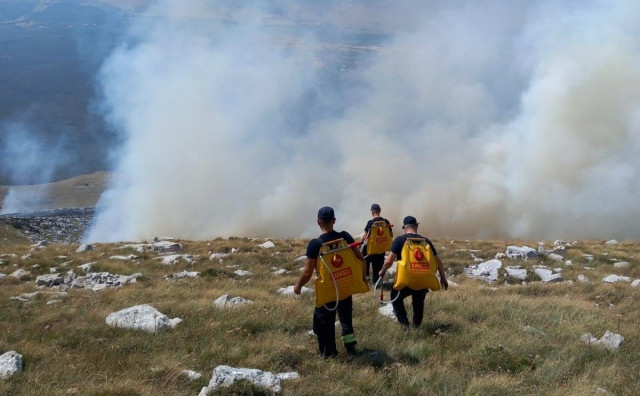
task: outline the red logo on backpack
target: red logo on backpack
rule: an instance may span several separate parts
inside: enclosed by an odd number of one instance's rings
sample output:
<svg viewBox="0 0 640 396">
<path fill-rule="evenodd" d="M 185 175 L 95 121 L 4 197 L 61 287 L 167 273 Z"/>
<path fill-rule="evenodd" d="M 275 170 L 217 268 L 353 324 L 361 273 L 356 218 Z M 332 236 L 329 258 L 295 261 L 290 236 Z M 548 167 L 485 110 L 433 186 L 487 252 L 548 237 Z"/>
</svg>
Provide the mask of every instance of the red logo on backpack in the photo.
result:
<svg viewBox="0 0 640 396">
<path fill-rule="evenodd" d="M 344 262 L 344 259 L 339 254 L 335 254 L 332 259 L 331 262 L 331 263 L 334 267 L 338 268 L 342 266 Z"/>
</svg>

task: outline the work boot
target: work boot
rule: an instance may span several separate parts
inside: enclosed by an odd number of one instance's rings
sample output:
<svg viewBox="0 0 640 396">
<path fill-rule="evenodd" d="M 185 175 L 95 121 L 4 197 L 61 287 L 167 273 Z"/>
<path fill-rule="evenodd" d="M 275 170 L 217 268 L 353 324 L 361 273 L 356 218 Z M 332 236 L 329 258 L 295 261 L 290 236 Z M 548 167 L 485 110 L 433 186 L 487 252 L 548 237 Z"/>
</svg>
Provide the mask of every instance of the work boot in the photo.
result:
<svg viewBox="0 0 640 396">
<path fill-rule="evenodd" d="M 350 344 L 345 344 L 345 348 L 348 355 L 351 356 L 357 356 L 356 343 L 348 343 Z"/>
</svg>

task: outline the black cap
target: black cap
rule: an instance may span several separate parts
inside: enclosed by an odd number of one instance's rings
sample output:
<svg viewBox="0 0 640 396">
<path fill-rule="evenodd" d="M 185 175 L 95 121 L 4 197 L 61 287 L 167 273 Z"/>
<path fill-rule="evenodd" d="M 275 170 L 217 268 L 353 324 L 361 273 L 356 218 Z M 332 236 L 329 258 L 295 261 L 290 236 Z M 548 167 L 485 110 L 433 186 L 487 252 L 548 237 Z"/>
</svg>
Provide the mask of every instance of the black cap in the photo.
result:
<svg viewBox="0 0 640 396">
<path fill-rule="evenodd" d="M 380 205 L 379 205 L 375 203 L 371 205 L 371 209 L 369 210 L 374 211 L 380 212 L 381 210 L 381 209 Z"/>
<path fill-rule="evenodd" d="M 403 221 L 403 227 L 401 228 L 405 228 L 406 225 L 418 226 L 419 223 L 417 221 L 415 217 L 411 216 L 406 216 Z"/>
<path fill-rule="evenodd" d="M 327 221 L 331 220 L 335 218 L 334 211 L 331 207 L 326 206 L 321 208 L 320 208 L 318 212 L 318 219 L 321 220 Z"/>
</svg>

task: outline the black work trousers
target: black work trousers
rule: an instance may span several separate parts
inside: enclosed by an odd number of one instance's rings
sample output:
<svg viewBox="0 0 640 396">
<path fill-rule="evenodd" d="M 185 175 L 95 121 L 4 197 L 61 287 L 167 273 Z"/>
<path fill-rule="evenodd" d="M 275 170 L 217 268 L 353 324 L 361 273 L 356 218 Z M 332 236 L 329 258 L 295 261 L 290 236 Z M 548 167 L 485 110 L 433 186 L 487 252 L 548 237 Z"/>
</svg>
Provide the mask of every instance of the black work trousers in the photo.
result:
<svg viewBox="0 0 640 396">
<path fill-rule="evenodd" d="M 416 290 L 406 287 L 398 291 L 399 290 L 392 289 L 390 296 L 391 300 L 396 300 L 392 303 L 395 316 L 400 324 L 408 328 L 409 326 L 409 322 L 406 310 L 404 304 L 404 298 L 410 295 L 412 299 L 413 317 L 413 324 L 416 328 L 420 326 L 422 322 L 424 313 L 424 303 L 428 289 Z M 395 299 L 398 294 L 401 295 L 396 299 Z"/>
<path fill-rule="evenodd" d="M 372 283 L 374 284 L 378 281 L 379 277 L 379 273 L 384 263 L 385 256 L 384 252 L 380 254 L 372 254 L 368 255 L 365 259 L 365 274 L 368 278 L 369 274 L 369 269 L 371 266 L 372 274 Z"/>
<path fill-rule="evenodd" d="M 317 335 L 319 352 L 323 357 L 333 357 L 337 355 L 336 341 L 335 336 L 335 321 L 337 313 L 342 329 L 341 336 L 347 350 L 353 349 L 357 343 L 355 339 L 352 322 L 352 298 L 351 296 L 339 301 L 337 310 L 332 311 L 326 308 L 326 306 L 333 308 L 336 302 L 331 302 L 319 308 L 315 308 L 313 318 L 313 332 Z"/>
</svg>

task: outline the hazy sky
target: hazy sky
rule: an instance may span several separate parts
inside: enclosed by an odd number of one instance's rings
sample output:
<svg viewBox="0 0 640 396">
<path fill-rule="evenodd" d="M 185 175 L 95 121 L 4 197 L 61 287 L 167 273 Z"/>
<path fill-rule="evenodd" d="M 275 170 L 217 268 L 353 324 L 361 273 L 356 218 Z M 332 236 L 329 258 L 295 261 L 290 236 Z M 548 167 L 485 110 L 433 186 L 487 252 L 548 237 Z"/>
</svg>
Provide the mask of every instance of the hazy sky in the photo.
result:
<svg viewBox="0 0 640 396">
<path fill-rule="evenodd" d="M 104 207 L 87 239 L 95 241 L 131 240 L 162 235 L 198 239 L 222 236 L 313 237 L 319 232 L 315 219 L 318 208 L 328 204 L 336 209 L 337 228 L 359 234 L 370 217 L 369 206 L 375 202 L 382 206 L 383 215 L 399 226 L 404 215 L 415 215 L 421 223 L 420 232 L 435 238 L 512 237 L 545 239 L 602 238 L 640 238 L 639 179 L 640 149 L 640 3 L 633 1 L 396 1 L 267 2 L 225 2 L 189 1 L 158 1 L 133 27 L 129 36 L 104 63 L 99 79 L 108 120 L 122 135 L 126 143 L 117 154 L 116 180 L 99 203 Z"/>
</svg>

